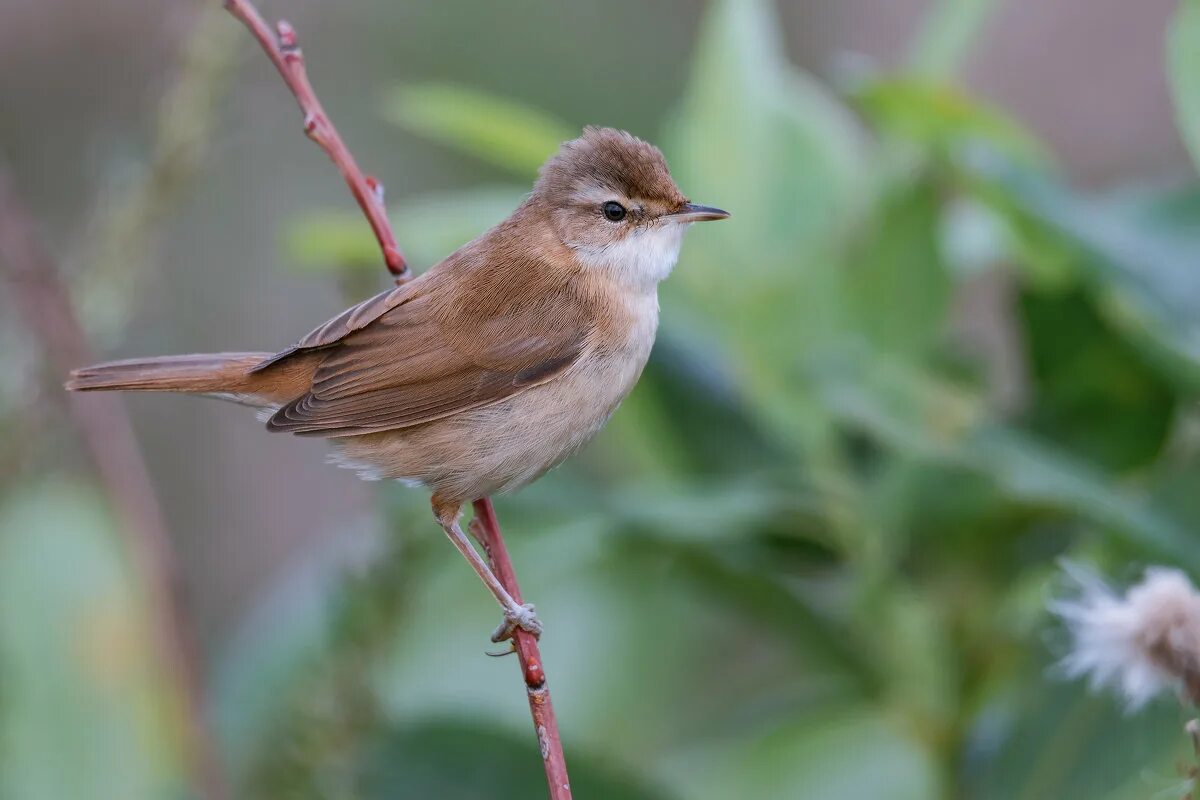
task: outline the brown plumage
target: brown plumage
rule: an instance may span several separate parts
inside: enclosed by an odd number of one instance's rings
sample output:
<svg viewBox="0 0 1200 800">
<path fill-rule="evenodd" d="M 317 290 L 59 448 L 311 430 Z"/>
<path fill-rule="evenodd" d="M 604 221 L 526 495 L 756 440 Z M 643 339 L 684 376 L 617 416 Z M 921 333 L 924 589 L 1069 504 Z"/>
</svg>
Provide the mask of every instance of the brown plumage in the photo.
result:
<svg viewBox="0 0 1200 800">
<path fill-rule="evenodd" d="M 463 502 L 521 487 L 561 461 L 595 433 L 636 382 L 651 350 L 658 319 L 657 285 L 673 267 L 686 223 L 728 216 L 719 210 L 689 204 L 676 186 L 658 149 L 622 131 L 590 128 L 547 161 L 529 199 L 504 221 L 411 282 L 377 295 L 335 317 L 278 354 L 234 353 L 167 357 L 114 362 L 76 370 L 67 386 L 73 390 L 117 389 L 203 393 L 268 410 L 267 429 L 330 438 L 340 450 L 334 459 L 368 476 L 417 482 L 433 489 L 435 513 L 461 551 L 464 542 L 456 522 Z M 534 618 L 498 593 L 510 625 L 536 626 Z M 499 585 L 482 564 L 481 576 L 495 592 Z M 472 549 L 468 557 L 479 572 L 481 564 Z"/>
</svg>

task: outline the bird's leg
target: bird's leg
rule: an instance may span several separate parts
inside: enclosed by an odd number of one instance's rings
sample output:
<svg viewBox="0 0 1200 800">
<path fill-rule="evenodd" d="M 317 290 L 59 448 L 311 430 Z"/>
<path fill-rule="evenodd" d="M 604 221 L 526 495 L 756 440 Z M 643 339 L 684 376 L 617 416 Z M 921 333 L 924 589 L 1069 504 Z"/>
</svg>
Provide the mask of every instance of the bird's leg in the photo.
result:
<svg viewBox="0 0 1200 800">
<path fill-rule="evenodd" d="M 533 604 L 519 604 L 505 588 L 473 546 L 460 527 L 461 505 L 445 503 L 435 494 L 432 501 L 435 516 L 452 543 L 467 560 L 480 578 L 502 607 L 504 614 L 503 621 L 492 634 L 492 641 L 498 642 L 510 639 L 517 628 L 523 629 L 537 637 L 542 633 L 542 626 L 536 615 Z"/>
</svg>

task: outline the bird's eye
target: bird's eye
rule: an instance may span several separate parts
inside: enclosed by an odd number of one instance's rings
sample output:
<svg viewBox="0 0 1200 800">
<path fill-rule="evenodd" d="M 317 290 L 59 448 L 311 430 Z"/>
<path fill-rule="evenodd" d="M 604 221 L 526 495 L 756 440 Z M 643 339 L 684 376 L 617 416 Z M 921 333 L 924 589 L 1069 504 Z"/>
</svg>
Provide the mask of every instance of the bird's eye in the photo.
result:
<svg viewBox="0 0 1200 800">
<path fill-rule="evenodd" d="M 618 222 L 622 220 L 626 217 L 627 211 L 625 207 L 616 201 L 609 201 L 603 204 L 602 209 L 604 215 L 609 221 Z"/>
</svg>

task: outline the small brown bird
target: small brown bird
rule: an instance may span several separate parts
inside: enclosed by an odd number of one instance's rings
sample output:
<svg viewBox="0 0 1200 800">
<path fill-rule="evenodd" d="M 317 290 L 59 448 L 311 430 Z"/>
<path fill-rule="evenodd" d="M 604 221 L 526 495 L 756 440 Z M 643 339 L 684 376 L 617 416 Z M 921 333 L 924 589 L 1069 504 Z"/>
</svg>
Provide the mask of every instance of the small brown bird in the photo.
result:
<svg viewBox="0 0 1200 800">
<path fill-rule="evenodd" d="M 565 459 L 600 429 L 636 382 L 649 356 L 658 323 L 657 287 L 676 263 L 685 229 L 693 222 L 727 218 L 726 211 L 690 203 L 673 181 L 660 150 L 624 131 L 589 127 L 544 164 L 530 197 L 502 222 L 409 283 L 381 293 L 341 313 L 283 351 L 170 356 L 105 363 L 76 370 L 67 385 L 70 390 L 130 390 L 199 393 L 262 409 L 268 430 L 329 438 L 338 449 L 332 460 L 372 479 L 396 479 L 430 488 L 435 517 L 503 607 L 505 619 L 492 638 L 507 639 L 517 626 L 538 634 L 542 628 L 531 606 L 515 603 L 458 526 L 463 503 L 525 486 Z"/>
</svg>

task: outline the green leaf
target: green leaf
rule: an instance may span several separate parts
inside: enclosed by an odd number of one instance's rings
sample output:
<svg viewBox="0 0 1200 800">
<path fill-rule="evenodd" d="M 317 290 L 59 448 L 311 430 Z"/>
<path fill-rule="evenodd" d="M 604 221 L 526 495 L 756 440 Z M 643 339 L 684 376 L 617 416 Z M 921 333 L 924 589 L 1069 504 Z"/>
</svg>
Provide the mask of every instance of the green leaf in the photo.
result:
<svg viewBox="0 0 1200 800">
<path fill-rule="evenodd" d="M 910 68 L 917 73 L 930 76 L 949 77 L 960 68 L 994 9 L 995 0 L 938 0 L 932 4 L 918 33 L 911 44 L 908 60 Z"/>
<path fill-rule="evenodd" d="M 836 251 L 867 208 L 870 191 L 866 135 L 856 118 L 823 87 L 787 62 L 772 4 L 766 0 L 718 0 L 710 5 L 701 27 L 690 82 L 682 106 L 670 126 L 664 148 L 680 186 L 694 200 L 727 208 L 733 216 L 731 220 L 690 231 L 677 269 L 662 291 L 663 317 L 679 337 L 706 341 L 706 358 L 729 364 L 740 391 L 768 428 L 789 437 L 801 435 L 796 428 L 825 429 L 818 417 L 798 411 L 790 366 L 797 354 L 843 333 L 848 324 Z"/>
<path fill-rule="evenodd" d="M 367 800 L 399 798 L 437 798 L 441 800 L 526 800 L 546 795 L 546 779 L 532 732 L 517 735 L 504 729 L 479 725 L 478 720 L 429 722 L 387 732 L 367 750 L 359 771 L 358 790 L 353 796 Z M 592 757 L 585 748 L 569 748 L 572 793 L 581 798 L 610 798 L 614 800 L 665 800 L 676 795 L 650 786 Z"/>
<path fill-rule="evenodd" d="M 825 402 L 842 422 L 869 433 L 908 456 L 969 469 L 987 477 L 1013 499 L 1029 505 L 1056 509 L 1089 521 L 1112 536 L 1136 545 L 1157 557 L 1165 557 L 1200 572 L 1200 560 L 1193 538 L 1173 520 L 1161 514 L 1133 494 L 1121 490 L 1111 477 L 1096 468 L 1034 438 L 990 420 L 979 400 L 945 383 L 896 362 L 876 362 L 849 353 L 816 367 Z"/>
<path fill-rule="evenodd" d="M 504 218 L 520 203 L 525 191 L 515 187 L 499 186 L 423 195 L 392 208 L 388 214 L 393 220 L 397 237 L 411 263 L 426 266 L 433 265 Z M 283 232 L 283 246 L 292 264 L 306 272 L 347 271 L 378 273 L 382 262 L 378 245 L 369 228 L 358 213 L 337 211 L 307 214 L 289 221 Z"/>
<path fill-rule="evenodd" d="M 678 779 L 688 788 L 687 796 L 699 800 L 727 800 L 731 798 L 788 798 L 792 800 L 860 800 L 864 798 L 886 798 L 890 800 L 922 800 L 942 796 L 937 766 L 931 757 L 906 731 L 871 708 L 849 708 L 817 715 L 810 714 L 756 739 L 729 742 L 721 751 L 696 755 L 690 762 L 690 771 Z"/>
<path fill-rule="evenodd" d="M 1082 276 L 1109 324 L 1141 349 L 1173 379 L 1189 390 L 1200 388 L 1200 270 L 1196 270 L 1196 253 L 1200 251 L 1200 204 L 1191 191 L 1180 196 L 1170 195 L 1157 201 L 1099 201 L 1080 197 L 1059 183 L 994 156 L 973 158 L 970 169 L 986 182 L 1002 207 L 1008 206 L 1027 221 L 1033 221 L 1071 245 Z"/>
<path fill-rule="evenodd" d="M 764 324 L 795 314 L 799 287 L 829 278 L 814 262 L 851 223 L 854 211 L 862 205 L 866 177 L 863 158 L 864 134 L 849 112 L 815 81 L 787 64 L 772 9 L 766 0 L 720 0 L 711 5 L 701 29 L 690 83 L 680 113 L 671 126 L 666 148 L 676 178 L 689 197 L 731 210 L 734 219 L 691 234 L 678 275 L 705 314 L 722 308 L 711 320 L 737 328 L 742 310 L 766 317 Z M 725 273 L 736 263 L 737 281 L 728 280 Z"/>
<path fill-rule="evenodd" d="M 1045 798 L 1094 798 L 1098 800 L 1138 800 L 1181 797 L 1185 793 L 1177 765 L 1187 763 L 1189 746 L 1178 704 L 1173 700 L 1157 703 L 1133 715 L 1122 713 L 1116 698 L 1092 695 L 1079 683 L 1070 684 L 1047 677 L 1042 674 L 1025 672 L 1021 683 L 995 698 L 976 719 L 977 763 L 962 771 L 972 796 L 984 800 L 1041 800 Z"/>
<path fill-rule="evenodd" d="M 1049 162 L 1049 156 L 1039 141 L 1010 116 L 971 97 L 958 87 L 924 77 L 879 78 L 862 86 L 854 94 L 854 98 L 875 127 L 883 133 L 910 141 L 943 154 L 951 154 L 965 147 L 982 143 L 1018 161 L 1036 164 Z"/>
<path fill-rule="evenodd" d="M 1105 468 L 1123 471 L 1149 464 L 1158 455 L 1171 428 L 1176 401 L 1171 385 L 1143 359 L 1137 348 L 1108 328 L 1083 292 L 1021 292 L 1017 311 L 1023 324 L 1033 396 L 1023 420 L 1045 438 Z"/>
<path fill-rule="evenodd" d="M 608 501 L 610 518 L 614 524 L 653 531 L 655 538 L 697 542 L 744 538 L 749 531 L 784 516 L 817 512 L 818 504 L 795 489 L 773 488 L 768 476 L 758 475 L 729 480 L 713 486 L 657 484 L 629 487 L 616 491 Z"/>
<path fill-rule="evenodd" d="M 668 140 L 673 169 L 684 190 L 699 201 L 727 207 L 735 216 L 720 235 L 751 243 L 750 252 L 767 255 L 765 263 L 745 263 L 742 272 L 764 270 L 772 266 L 771 254 L 802 257 L 833 232 L 829 226 L 847 222 L 842 215 L 855 204 L 864 179 L 861 156 L 864 135 L 851 116 L 828 92 L 787 62 L 772 9 L 766 0 L 717 0 L 706 15 L 697 46 L 691 82 Z"/>
<path fill-rule="evenodd" d="M 0 755 L 0 796 L 25 800 L 140 798 L 167 797 L 182 790 L 177 732 L 172 727 L 177 699 L 168 694 L 148 639 L 148 626 L 103 505 L 90 493 L 72 485 L 52 484 L 8 497 L 0 512 Z"/>
<path fill-rule="evenodd" d="M 1180 0 L 1178 9 L 1170 24 L 1167 52 L 1169 81 L 1175 106 L 1176 117 L 1183 138 L 1197 167 L 1200 168 L 1200 0 Z"/>
<path fill-rule="evenodd" d="M 523 177 L 535 175 L 542 163 L 565 141 L 576 137 L 579 133 L 572 126 L 544 112 L 513 100 L 454 85 L 428 83 L 404 86 L 388 92 L 383 105 L 385 117 L 394 123 L 414 132 L 451 146 Z"/>
<path fill-rule="evenodd" d="M 951 279 L 942 260 L 939 244 L 940 198 L 936 187 L 927 182 L 894 193 L 881 201 L 875 222 L 861 243 L 851 249 L 850 263 L 846 269 L 846 286 L 855 314 L 855 326 L 878 350 L 910 356 L 928 355 L 944 331 L 952 287 Z"/>
</svg>

